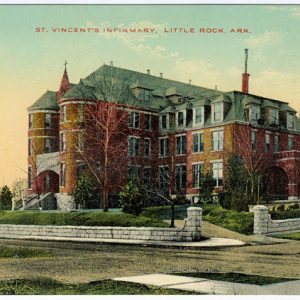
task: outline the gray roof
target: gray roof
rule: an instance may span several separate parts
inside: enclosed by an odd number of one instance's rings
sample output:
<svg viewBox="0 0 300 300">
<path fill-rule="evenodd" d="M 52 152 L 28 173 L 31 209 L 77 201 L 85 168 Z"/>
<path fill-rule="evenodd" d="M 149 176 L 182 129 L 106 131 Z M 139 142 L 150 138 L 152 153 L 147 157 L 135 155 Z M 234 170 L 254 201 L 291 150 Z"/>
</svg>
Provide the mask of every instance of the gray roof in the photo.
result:
<svg viewBox="0 0 300 300">
<path fill-rule="evenodd" d="M 58 110 L 59 108 L 57 102 L 56 96 L 56 92 L 48 90 L 32 105 L 29 107 L 28 108 L 29 111 L 34 110 L 43 109 Z"/>
</svg>

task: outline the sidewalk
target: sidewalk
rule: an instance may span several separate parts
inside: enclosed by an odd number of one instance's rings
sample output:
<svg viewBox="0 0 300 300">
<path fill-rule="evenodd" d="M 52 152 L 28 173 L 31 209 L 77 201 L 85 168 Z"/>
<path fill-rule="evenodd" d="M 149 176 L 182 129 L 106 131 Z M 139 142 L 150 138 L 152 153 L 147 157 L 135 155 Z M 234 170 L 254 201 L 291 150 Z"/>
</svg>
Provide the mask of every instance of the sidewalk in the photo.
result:
<svg viewBox="0 0 300 300">
<path fill-rule="evenodd" d="M 131 282 L 162 287 L 189 291 L 193 291 L 207 294 L 218 295 L 300 295 L 300 280 L 291 281 L 280 283 L 261 286 L 255 285 L 237 283 L 204 279 L 205 278 L 199 278 L 162 274 L 153 274 L 147 275 L 115 278 L 112 280 Z"/>
</svg>

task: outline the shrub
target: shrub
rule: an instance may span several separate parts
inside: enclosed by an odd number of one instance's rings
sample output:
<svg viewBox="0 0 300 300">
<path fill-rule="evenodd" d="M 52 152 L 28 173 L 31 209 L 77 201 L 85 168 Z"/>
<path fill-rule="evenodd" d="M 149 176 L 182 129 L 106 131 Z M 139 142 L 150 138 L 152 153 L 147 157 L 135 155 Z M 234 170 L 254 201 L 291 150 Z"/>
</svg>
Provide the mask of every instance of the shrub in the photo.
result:
<svg viewBox="0 0 300 300">
<path fill-rule="evenodd" d="M 78 207 L 83 208 L 90 208 L 90 207 L 95 199 L 96 198 L 96 194 L 94 190 L 94 185 L 92 181 L 87 175 L 83 174 L 84 175 L 80 175 L 78 179 L 75 187 L 73 193 L 74 199 Z"/>
<path fill-rule="evenodd" d="M 171 219 L 171 206 L 158 206 L 156 207 L 152 207 L 144 208 L 140 216 L 149 217 L 147 218 L 162 220 L 167 220 Z M 184 205 L 180 206 L 175 206 L 175 219 L 179 219 L 182 220 L 187 217 L 187 209 L 190 205 Z"/>
<path fill-rule="evenodd" d="M 276 210 L 279 211 L 284 211 L 285 209 L 285 208 L 284 204 L 280 204 L 282 205 L 277 206 Z"/>
<path fill-rule="evenodd" d="M 231 209 L 231 193 L 227 192 L 223 193 L 220 193 L 219 196 L 219 204 L 225 209 Z"/>
<path fill-rule="evenodd" d="M 299 209 L 300 207 L 299 203 L 295 203 L 295 204 L 289 206 L 288 209 L 288 210 Z"/>
<path fill-rule="evenodd" d="M 295 209 L 283 211 L 277 209 L 277 211 L 273 212 L 271 212 L 271 218 L 275 220 L 286 219 L 300 218 L 300 209 Z"/>
</svg>

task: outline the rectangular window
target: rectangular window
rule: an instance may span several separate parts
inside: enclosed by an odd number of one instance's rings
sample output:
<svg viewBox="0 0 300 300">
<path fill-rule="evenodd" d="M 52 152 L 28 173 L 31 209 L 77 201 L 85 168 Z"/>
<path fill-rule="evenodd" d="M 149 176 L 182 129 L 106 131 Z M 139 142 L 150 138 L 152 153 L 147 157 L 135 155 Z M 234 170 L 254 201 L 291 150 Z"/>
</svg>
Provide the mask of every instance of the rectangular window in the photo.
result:
<svg viewBox="0 0 300 300">
<path fill-rule="evenodd" d="M 260 107 L 257 105 L 252 105 L 251 108 L 251 120 L 252 122 L 256 122 L 260 117 Z"/>
<path fill-rule="evenodd" d="M 143 177 L 144 183 L 146 187 L 151 187 L 152 183 L 152 171 L 151 167 L 144 167 L 144 175 Z"/>
<path fill-rule="evenodd" d="M 288 136 L 288 151 L 294 150 L 293 149 L 293 136 Z"/>
<path fill-rule="evenodd" d="M 256 142 L 256 135 L 255 130 L 252 129 L 251 132 L 251 150 L 254 151 L 255 151 L 256 145 L 255 146 Z"/>
<path fill-rule="evenodd" d="M 194 133 L 193 136 L 193 153 L 197 153 L 205 151 L 204 150 L 204 144 L 203 133 Z"/>
<path fill-rule="evenodd" d="M 149 114 L 144 114 L 144 130 L 149 130 L 147 131 L 151 130 L 151 115 Z"/>
<path fill-rule="evenodd" d="M 139 178 L 139 171 L 140 167 L 139 166 L 135 166 L 132 165 L 128 166 L 128 180 L 134 180 L 138 178 Z"/>
<path fill-rule="evenodd" d="M 60 184 L 61 186 L 65 186 L 66 180 L 66 167 L 65 163 L 61 163 L 60 166 Z"/>
<path fill-rule="evenodd" d="M 128 127 L 131 128 L 140 128 L 140 114 L 139 112 L 131 111 L 128 114 Z"/>
<path fill-rule="evenodd" d="M 275 135 L 274 138 L 274 151 L 275 153 L 279 152 L 279 135 Z"/>
<path fill-rule="evenodd" d="M 176 139 L 176 155 L 182 155 L 186 153 L 186 137 L 185 135 L 183 136 L 177 136 Z"/>
<path fill-rule="evenodd" d="M 32 148 L 32 139 L 28 139 L 28 156 L 32 156 L 32 151 L 33 153 Z"/>
<path fill-rule="evenodd" d="M 195 163 L 197 164 L 192 164 L 192 187 L 195 188 L 199 188 L 201 185 L 201 180 L 203 176 L 203 163 Z"/>
<path fill-rule="evenodd" d="M 60 135 L 60 150 L 61 152 L 66 151 L 66 133 L 64 132 L 63 131 Z"/>
<path fill-rule="evenodd" d="M 222 110 L 223 104 L 221 103 L 217 103 L 213 105 L 213 122 L 218 122 L 222 121 L 223 117 L 222 119 Z"/>
<path fill-rule="evenodd" d="M 77 144 L 78 150 L 83 150 L 83 133 L 82 131 L 78 131 L 77 138 Z"/>
<path fill-rule="evenodd" d="M 169 142 L 168 138 L 161 138 L 163 139 L 159 139 L 159 153 L 160 157 L 167 157 L 168 155 L 168 146 Z"/>
<path fill-rule="evenodd" d="M 159 189 L 162 191 L 166 192 L 168 187 L 168 173 L 169 169 L 168 166 L 160 166 L 159 169 Z"/>
<path fill-rule="evenodd" d="M 151 139 L 149 138 L 145 138 L 144 141 L 144 157 L 149 158 L 150 158 L 151 154 Z"/>
<path fill-rule="evenodd" d="M 265 147 L 267 152 L 270 151 L 270 135 L 271 134 L 267 133 L 265 135 Z"/>
<path fill-rule="evenodd" d="M 151 97 L 151 91 L 146 89 L 142 89 L 141 87 L 138 98 L 140 99 L 138 100 L 147 101 L 147 102 L 150 101 Z"/>
<path fill-rule="evenodd" d="M 77 121 L 79 122 L 83 122 L 83 115 L 84 109 L 83 104 L 79 104 L 81 105 L 78 105 L 77 116 Z"/>
<path fill-rule="evenodd" d="M 184 112 L 182 111 L 178 112 L 177 113 L 177 127 L 184 127 Z"/>
<path fill-rule="evenodd" d="M 211 168 L 212 176 L 214 180 L 214 183 L 215 187 L 221 187 L 223 184 L 223 162 L 221 161 L 219 162 L 215 162 L 211 163 Z"/>
<path fill-rule="evenodd" d="M 185 187 L 186 185 L 186 166 L 184 165 L 176 165 L 175 170 L 175 186 L 176 190 L 179 190 Z"/>
<path fill-rule="evenodd" d="M 270 123 L 273 124 L 277 124 L 278 122 L 278 110 L 276 109 L 270 109 Z"/>
<path fill-rule="evenodd" d="M 139 138 L 135 137 L 129 137 L 128 140 L 128 156 L 131 157 L 135 157 L 139 156 L 139 152 L 140 142 Z"/>
<path fill-rule="evenodd" d="M 160 129 L 163 130 L 167 130 L 169 126 L 168 121 L 168 116 L 169 115 L 165 114 L 161 116 L 160 117 Z"/>
<path fill-rule="evenodd" d="M 61 120 L 62 122 L 66 122 L 67 118 L 67 109 L 66 105 L 62 105 L 61 108 Z"/>
<path fill-rule="evenodd" d="M 292 114 L 288 113 L 287 116 L 287 127 L 290 131 L 291 130 L 295 129 L 295 116 Z"/>
<path fill-rule="evenodd" d="M 46 113 L 45 116 L 45 122 L 44 126 L 47 130 L 48 129 L 51 127 L 51 114 L 50 113 Z"/>
<path fill-rule="evenodd" d="M 29 129 L 32 129 L 33 125 L 33 113 L 30 113 L 29 116 Z"/>
<path fill-rule="evenodd" d="M 195 108 L 194 111 L 195 116 L 194 121 L 194 125 L 200 125 L 204 123 L 204 108 L 202 107 L 197 107 L 199 108 Z"/>
<path fill-rule="evenodd" d="M 212 150 L 214 151 L 223 150 L 223 130 L 216 130 L 211 132 L 212 146 Z"/>
<path fill-rule="evenodd" d="M 32 188 L 33 176 L 32 172 L 32 168 L 30 165 L 28 168 L 28 188 L 30 189 Z"/>
<path fill-rule="evenodd" d="M 44 151 L 46 153 L 50 153 L 51 151 L 51 147 L 50 138 L 45 138 Z"/>
</svg>

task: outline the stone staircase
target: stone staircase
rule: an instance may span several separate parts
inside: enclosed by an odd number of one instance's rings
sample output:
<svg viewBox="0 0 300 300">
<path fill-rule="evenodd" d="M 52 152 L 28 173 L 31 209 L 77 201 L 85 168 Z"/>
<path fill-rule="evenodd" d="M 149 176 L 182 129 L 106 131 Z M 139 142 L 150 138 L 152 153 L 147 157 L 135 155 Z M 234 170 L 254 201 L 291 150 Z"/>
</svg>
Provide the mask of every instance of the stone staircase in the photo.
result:
<svg viewBox="0 0 300 300">
<path fill-rule="evenodd" d="M 49 193 L 43 194 L 38 197 L 36 194 L 28 196 L 26 199 L 24 199 L 22 204 L 15 208 L 17 210 L 40 210 L 38 209 L 47 210 L 53 210 L 57 209 L 57 205 L 56 200 L 54 193 L 50 192 Z"/>
</svg>

